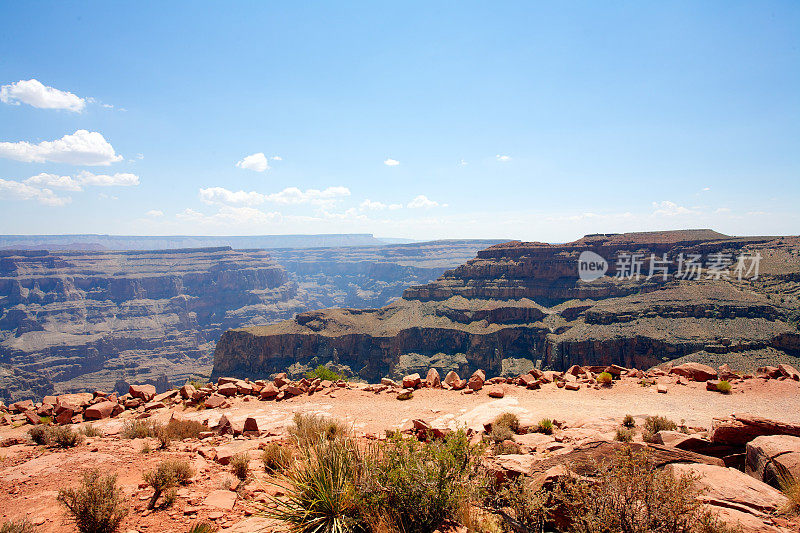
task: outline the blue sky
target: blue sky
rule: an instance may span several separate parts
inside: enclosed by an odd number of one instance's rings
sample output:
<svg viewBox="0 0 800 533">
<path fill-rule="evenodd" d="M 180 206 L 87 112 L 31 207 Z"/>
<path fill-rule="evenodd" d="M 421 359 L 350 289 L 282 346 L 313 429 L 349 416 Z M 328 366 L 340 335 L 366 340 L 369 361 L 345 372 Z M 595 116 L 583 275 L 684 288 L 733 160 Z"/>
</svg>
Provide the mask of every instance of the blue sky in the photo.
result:
<svg viewBox="0 0 800 533">
<path fill-rule="evenodd" d="M 589 233 L 706 227 L 733 234 L 799 234 L 800 225 L 800 2 L 586 2 L 345 2 L 2 2 L 0 9 L 0 233 L 225 234 L 229 235 L 354 232 L 415 239 L 491 237 L 559 242 Z"/>
</svg>

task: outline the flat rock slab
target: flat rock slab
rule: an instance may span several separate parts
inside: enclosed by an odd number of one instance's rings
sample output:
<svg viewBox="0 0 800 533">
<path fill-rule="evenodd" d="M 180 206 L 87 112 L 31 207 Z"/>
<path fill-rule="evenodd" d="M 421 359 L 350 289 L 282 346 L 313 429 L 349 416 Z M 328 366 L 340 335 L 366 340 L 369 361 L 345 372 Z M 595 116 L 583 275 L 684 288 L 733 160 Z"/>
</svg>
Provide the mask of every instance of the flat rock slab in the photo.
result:
<svg viewBox="0 0 800 533">
<path fill-rule="evenodd" d="M 800 480 L 800 437 L 785 435 L 759 436 L 747 444 L 746 453 L 745 472 L 750 475 L 775 487 L 779 487 L 781 478 L 788 477 Z"/>
<path fill-rule="evenodd" d="M 219 489 L 208 494 L 204 500 L 203 504 L 204 506 L 230 510 L 233 509 L 237 499 L 237 494 L 234 492 L 229 490 Z"/>
</svg>

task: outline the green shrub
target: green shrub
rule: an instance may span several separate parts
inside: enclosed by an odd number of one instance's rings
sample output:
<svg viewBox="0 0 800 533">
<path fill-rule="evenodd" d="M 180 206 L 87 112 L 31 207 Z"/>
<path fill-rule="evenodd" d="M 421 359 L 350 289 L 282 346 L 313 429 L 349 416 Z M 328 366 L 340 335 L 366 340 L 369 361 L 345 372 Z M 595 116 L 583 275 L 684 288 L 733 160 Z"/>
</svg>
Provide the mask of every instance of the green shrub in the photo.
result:
<svg viewBox="0 0 800 533">
<path fill-rule="evenodd" d="M 323 365 L 319 365 L 314 369 L 306 373 L 305 377 L 311 380 L 316 379 L 333 381 L 346 380 L 348 376 L 341 375 L 337 373 Z"/>
<path fill-rule="evenodd" d="M 631 442 L 635 435 L 635 430 L 628 428 L 620 428 L 616 430 L 615 440 L 621 442 Z"/>
<path fill-rule="evenodd" d="M 89 437 L 103 437 L 104 435 L 103 431 L 95 426 L 91 424 L 86 424 L 81 428 L 81 432 L 84 436 Z"/>
<path fill-rule="evenodd" d="M 728 394 L 732 391 L 732 386 L 730 382 L 726 380 L 721 380 L 717 385 L 717 391 L 722 393 L 724 394 Z"/>
<path fill-rule="evenodd" d="M 219 530 L 215 525 L 209 522 L 199 522 L 191 527 L 187 533 L 214 533 Z"/>
<path fill-rule="evenodd" d="M 514 433 L 518 433 L 520 429 L 520 423 L 519 419 L 516 414 L 511 413 L 507 412 L 500 415 L 494 420 L 493 424 L 493 428 L 497 426 L 503 426 L 507 427 Z"/>
<path fill-rule="evenodd" d="M 122 428 L 121 435 L 122 438 L 130 439 L 151 438 L 156 437 L 160 425 L 151 420 L 133 420 L 125 423 Z"/>
<path fill-rule="evenodd" d="M 545 434 L 549 435 L 553 433 L 554 429 L 554 425 L 552 420 L 546 418 L 541 420 L 540 420 L 536 428 L 536 432 Z"/>
<path fill-rule="evenodd" d="M 642 437 L 645 442 L 654 442 L 656 433 L 663 430 L 668 431 L 673 431 L 677 430 L 677 424 L 673 421 L 662 416 L 647 416 L 645 420 L 643 434 L 642 432 Z"/>
<path fill-rule="evenodd" d="M 154 493 L 148 505 L 148 509 L 154 509 L 159 498 L 165 490 L 170 489 L 182 484 L 186 484 L 194 474 L 193 470 L 187 461 L 179 459 L 165 459 L 155 469 L 144 473 L 143 478 L 145 482 L 153 488 Z"/>
<path fill-rule="evenodd" d="M 273 442 L 266 445 L 262 453 L 262 460 L 264 464 L 265 471 L 269 473 L 279 473 L 283 472 L 290 467 L 294 460 L 293 454 L 290 448 Z"/>
<path fill-rule="evenodd" d="M 48 416 L 40 416 L 39 418 L 40 424 L 45 425 L 50 425 L 52 422 L 52 417 Z"/>
<path fill-rule="evenodd" d="M 28 430 L 28 434 L 31 440 L 35 443 L 41 445 L 45 445 L 48 443 L 49 433 L 48 428 L 44 426 L 40 425 L 35 425 Z"/>
<path fill-rule="evenodd" d="M 293 436 L 301 446 L 306 446 L 315 444 L 321 440 L 335 440 L 347 436 L 349 433 L 346 427 L 337 421 L 326 417 L 314 414 L 307 414 L 298 412 L 294 414 L 293 424 L 289 429 L 289 434 Z"/>
<path fill-rule="evenodd" d="M 60 503 L 66 507 L 68 515 L 75 523 L 79 532 L 84 533 L 114 533 L 128 512 L 124 504 L 125 498 L 122 492 L 116 485 L 116 476 L 101 477 L 98 469 L 84 475 L 81 487 L 60 490 L 57 499 Z"/>
<path fill-rule="evenodd" d="M 23 519 L 18 521 L 5 521 L 0 527 L 0 533 L 35 533 L 35 527 L 27 519 Z"/>
<path fill-rule="evenodd" d="M 596 378 L 596 382 L 604 385 L 611 384 L 613 380 L 613 376 L 610 373 L 606 372 L 601 372 Z"/>
<path fill-rule="evenodd" d="M 514 436 L 512 430 L 508 426 L 504 425 L 493 424 L 492 429 L 490 435 L 491 440 L 495 443 L 499 443 L 508 440 L 512 440 Z"/>
<path fill-rule="evenodd" d="M 629 414 L 626 414 L 624 418 L 623 417 L 622 425 L 627 428 L 632 428 L 636 426 L 636 424 L 635 420 L 633 416 Z"/>
<path fill-rule="evenodd" d="M 250 459 L 248 452 L 241 452 L 232 456 L 230 462 L 232 471 L 237 478 L 243 481 L 248 478 L 250 473 L 249 466 Z"/>
<path fill-rule="evenodd" d="M 512 519 L 515 527 L 506 529 L 505 531 L 540 532 L 544 531 L 551 509 L 548 505 L 549 497 L 542 491 L 533 491 L 525 476 L 521 476 L 515 480 L 504 486 L 491 503 L 494 508 L 502 508 L 504 512 L 510 514 L 508 518 Z"/>
<path fill-rule="evenodd" d="M 76 446 L 82 442 L 83 438 L 79 432 L 68 426 L 53 426 L 49 428 L 47 440 L 51 446 L 62 448 L 68 448 Z"/>
</svg>

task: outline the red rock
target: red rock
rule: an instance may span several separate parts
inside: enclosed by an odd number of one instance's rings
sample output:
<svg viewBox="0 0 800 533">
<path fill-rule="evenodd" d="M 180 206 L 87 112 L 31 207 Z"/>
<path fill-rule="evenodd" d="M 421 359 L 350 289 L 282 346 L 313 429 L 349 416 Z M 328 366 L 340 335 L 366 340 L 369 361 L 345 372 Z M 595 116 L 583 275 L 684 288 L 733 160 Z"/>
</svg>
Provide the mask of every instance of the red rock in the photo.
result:
<svg viewBox="0 0 800 533">
<path fill-rule="evenodd" d="M 504 391 L 502 387 L 498 385 L 494 385 L 496 386 L 492 386 L 487 389 L 487 394 L 489 397 L 496 398 L 503 398 L 504 396 Z"/>
<path fill-rule="evenodd" d="M 74 413 L 72 409 L 64 407 L 55 417 L 55 421 L 59 424 L 63 425 L 72 423 L 72 419 L 74 415 Z"/>
<path fill-rule="evenodd" d="M 708 380 L 706 383 L 706 390 L 711 391 L 716 391 L 718 390 L 718 386 L 720 382 L 719 380 L 711 379 L 713 380 Z"/>
<path fill-rule="evenodd" d="M 204 404 L 206 408 L 217 408 L 222 406 L 225 402 L 225 397 L 218 394 L 213 394 L 205 400 Z"/>
<path fill-rule="evenodd" d="M 219 489 L 213 491 L 207 495 L 203 503 L 207 507 L 211 507 L 230 510 L 234 507 L 237 497 L 237 493 L 230 490 Z"/>
<path fill-rule="evenodd" d="M 237 386 L 233 383 L 226 383 L 218 387 L 217 393 L 227 397 L 231 397 L 237 394 L 238 390 Z"/>
<path fill-rule="evenodd" d="M 535 367 L 527 372 L 531 375 L 536 379 L 538 380 L 539 379 L 543 376 L 543 372 Z"/>
<path fill-rule="evenodd" d="M 426 385 L 431 388 L 437 388 L 441 387 L 441 381 L 439 372 L 435 368 L 431 368 L 428 372 L 426 378 Z"/>
<path fill-rule="evenodd" d="M 444 383 L 451 387 L 454 387 L 454 383 L 457 383 L 461 381 L 459 376 L 456 372 L 452 371 L 451 371 L 445 376 Z"/>
<path fill-rule="evenodd" d="M 289 383 L 286 373 L 280 373 L 275 376 L 273 380 L 273 384 L 278 388 L 280 388 Z"/>
<path fill-rule="evenodd" d="M 517 379 L 517 385 L 533 388 L 533 385 L 537 383 L 537 379 L 530 374 L 526 374 L 521 376 Z"/>
<path fill-rule="evenodd" d="M 779 378 L 782 374 L 778 367 L 768 366 L 763 367 L 759 367 L 756 371 L 756 377 L 774 378 Z"/>
<path fill-rule="evenodd" d="M 90 406 L 85 409 L 83 415 L 86 420 L 99 420 L 111 417 L 115 409 L 119 404 L 115 402 L 105 401 Z"/>
<path fill-rule="evenodd" d="M 666 394 L 668 391 L 667 386 L 663 384 L 658 384 L 656 387 L 656 389 L 657 393 Z"/>
<path fill-rule="evenodd" d="M 782 363 L 777 366 L 782 375 L 788 378 L 796 381 L 800 381 L 800 372 L 791 365 Z"/>
<path fill-rule="evenodd" d="M 396 398 L 399 400 L 409 400 L 409 399 L 413 398 L 413 389 L 404 389 L 398 393 Z"/>
<path fill-rule="evenodd" d="M 10 405 L 11 412 L 22 413 L 34 409 L 34 403 L 30 400 L 19 401 L 14 403 Z"/>
<path fill-rule="evenodd" d="M 167 406 L 162 402 L 157 401 L 153 401 L 146 404 L 145 405 L 145 411 L 151 411 L 153 410 L 165 408 Z"/>
<path fill-rule="evenodd" d="M 573 365 L 564 373 L 566 374 L 570 374 L 577 377 L 585 373 L 585 371 L 581 366 L 577 365 Z"/>
<path fill-rule="evenodd" d="M 40 417 L 35 411 L 31 410 L 30 411 L 26 411 L 24 414 L 25 418 L 29 423 L 34 425 L 42 423 Z"/>
<path fill-rule="evenodd" d="M 480 377 L 473 375 L 466 384 L 468 388 L 473 391 L 477 391 L 482 389 L 484 382 Z"/>
<path fill-rule="evenodd" d="M 187 399 L 193 399 L 194 395 L 197 391 L 195 387 L 188 383 L 182 386 L 180 390 L 180 394 L 182 398 Z"/>
<path fill-rule="evenodd" d="M 614 364 L 605 367 L 603 371 L 609 373 L 616 378 L 620 377 L 623 373 L 627 372 L 627 368 Z"/>
<path fill-rule="evenodd" d="M 718 367 L 718 376 L 720 380 L 727 380 L 729 381 L 733 379 L 737 379 L 739 376 L 733 372 L 730 368 L 728 364 L 723 364 Z"/>
<path fill-rule="evenodd" d="M 51 405 L 55 406 L 57 402 L 57 397 L 52 395 L 48 395 L 43 398 L 42 403 L 44 404 Z"/>
<path fill-rule="evenodd" d="M 709 366 L 693 362 L 689 362 L 673 367 L 670 371 L 670 373 L 679 375 L 691 380 L 703 382 L 712 379 L 716 379 L 717 373 L 714 369 Z"/>
<path fill-rule="evenodd" d="M 298 386 L 292 385 L 288 385 L 284 391 L 285 397 L 291 397 L 300 395 L 304 393 L 304 390 Z"/>
<path fill-rule="evenodd" d="M 249 383 L 245 381 L 241 380 L 236 380 L 235 384 L 238 393 L 241 394 L 248 395 L 253 393 L 253 386 Z"/>
<path fill-rule="evenodd" d="M 759 436 L 766 435 L 785 435 L 800 436 L 800 425 L 780 422 L 742 413 L 737 413 L 730 417 L 712 419 L 712 428 L 710 439 L 713 443 L 729 445 L 744 445 Z"/>
<path fill-rule="evenodd" d="M 260 433 L 256 419 L 252 417 L 248 417 L 244 422 L 243 431 L 244 434 L 249 436 L 252 435 L 259 435 Z"/>
<path fill-rule="evenodd" d="M 779 488 L 781 479 L 790 479 L 800 480 L 800 437 L 785 435 L 759 436 L 746 444 L 746 452 L 745 472 L 750 475 L 775 487 Z"/>
<path fill-rule="evenodd" d="M 482 382 L 486 382 L 486 376 L 484 371 L 480 369 L 478 369 L 472 374 L 471 378 L 475 377 L 479 378 Z"/>
<path fill-rule="evenodd" d="M 259 394 L 261 399 L 270 400 L 268 399 L 273 399 L 278 395 L 279 391 L 277 387 L 272 383 L 268 383 L 262 388 Z"/>
<path fill-rule="evenodd" d="M 578 383 L 574 382 L 568 382 L 564 385 L 565 390 L 576 391 L 580 389 L 581 387 L 582 386 Z"/>
<path fill-rule="evenodd" d="M 402 380 L 402 386 L 405 388 L 414 389 L 420 386 L 421 380 L 421 376 L 417 373 L 406 375 Z"/>
<path fill-rule="evenodd" d="M 129 393 L 132 397 L 141 399 L 146 402 L 150 401 L 156 395 L 156 390 L 154 386 L 149 384 L 142 385 L 129 385 Z"/>
</svg>

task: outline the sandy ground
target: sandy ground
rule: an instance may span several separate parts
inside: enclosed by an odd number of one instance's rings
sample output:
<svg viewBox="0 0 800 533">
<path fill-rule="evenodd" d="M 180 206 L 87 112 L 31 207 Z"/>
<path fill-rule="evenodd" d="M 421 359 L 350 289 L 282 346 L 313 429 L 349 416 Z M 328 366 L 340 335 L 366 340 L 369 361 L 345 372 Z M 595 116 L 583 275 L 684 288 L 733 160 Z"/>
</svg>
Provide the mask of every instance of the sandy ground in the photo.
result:
<svg viewBox="0 0 800 533">
<path fill-rule="evenodd" d="M 75 449 L 57 451 L 27 444 L 0 448 L 0 521 L 28 517 L 39 524 L 37 530 L 42 533 L 75 531 L 55 501 L 58 489 L 78 484 L 82 472 L 97 466 L 107 473 L 115 473 L 132 510 L 121 531 L 156 532 L 186 531 L 196 520 L 212 518 L 227 532 L 278 531 L 278 527 L 255 514 L 268 496 L 278 490 L 264 473 L 258 455 L 257 444 L 280 437 L 232 440 L 228 437 L 173 443 L 170 450 L 141 454 L 143 442 L 120 439 L 117 434 L 125 420 L 114 419 L 95 423 L 106 433 L 106 437 L 89 439 Z M 610 436 L 626 413 L 640 419 L 647 415 L 663 415 L 694 427 L 709 428 L 712 419 L 742 411 L 787 422 L 800 423 L 800 382 L 755 379 L 735 384 L 734 393 L 727 395 L 706 391 L 704 383 L 676 384 L 674 377 L 661 377 L 660 382 L 668 384 L 668 394 L 657 394 L 655 387 L 642 387 L 633 380 L 622 380 L 609 389 L 569 391 L 548 384 L 536 392 L 507 384 L 503 399 L 490 399 L 484 391 L 468 395 L 453 391 L 423 389 L 415 392 L 413 399 L 400 402 L 392 394 L 340 389 L 333 398 L 319 393 L 278 402 L 235 399 L 231 408 L 210 410 L 178 407 L 161 411 L 155 417 L 165 422 L 175 411 L 188 418 L 207 421 L 212 427 L 223 413 L 236 422 L 250 416 L 257 419 L 260 429 L 275 435 L 283 435 L 295 412 L 319 412 L 348 422 L 358 433 L 381 434 L 386 430 L 400 428 L 413 419 L 423 419 L 437 426 L 466 426 L 478 429 L 503 411 L 515 412 L 524 423 L 536 423 L 543 417 L 565 421 L 570 428 L 583 428 Z M 170 509 L 148 513 L 144 510 L 152 491 L 143 485 L 142 474 L 167 456 L 186 457 L 198 472 L 191 484 L 180 490 L 176 504 Z M 232 509 L 220 509 L 206 504 L 206 498 L 214 491 L 225 491 L 227 486 L 235 483 L 229 469 L 200 455 L 221 444 L 251 451 L 254 478 L 238 496 Z M 23 436 L 30 426 L 0 429 L 0 440 L 13 436 Z"/>
</svg>

